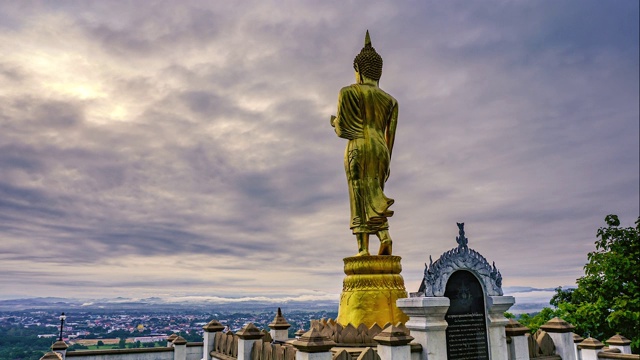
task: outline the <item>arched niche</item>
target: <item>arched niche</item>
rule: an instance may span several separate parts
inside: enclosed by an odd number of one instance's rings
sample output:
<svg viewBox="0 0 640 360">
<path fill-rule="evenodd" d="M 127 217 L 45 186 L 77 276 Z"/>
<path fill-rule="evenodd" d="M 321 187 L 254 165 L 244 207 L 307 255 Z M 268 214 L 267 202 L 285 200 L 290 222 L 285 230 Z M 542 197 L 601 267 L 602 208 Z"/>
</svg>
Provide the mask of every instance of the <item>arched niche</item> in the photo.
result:
<svg viewBox="0 0 640 360">
<path fill-rule="evenodd" d="M 487 317 L 484 288 L 477 276 L 470 271 L 464 270 L 458 270 L 451 273 L 446 283 L 444 294 L 450 301 L 450 305 L 445 316 L 445 320 L 448 325 L 446 330 L 447 348 L 447 359 L 473 359 L 484 360 L 489 359 L 489 348 L 487 328 Z"/>
</svg>

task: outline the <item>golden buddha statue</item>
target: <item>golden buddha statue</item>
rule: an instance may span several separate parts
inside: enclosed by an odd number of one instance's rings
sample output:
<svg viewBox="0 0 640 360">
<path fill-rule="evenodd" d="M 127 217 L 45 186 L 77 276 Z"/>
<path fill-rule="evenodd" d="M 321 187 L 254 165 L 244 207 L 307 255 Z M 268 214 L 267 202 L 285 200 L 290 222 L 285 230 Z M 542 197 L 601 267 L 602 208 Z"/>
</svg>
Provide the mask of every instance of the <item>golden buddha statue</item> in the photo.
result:
<svg viewBox="0 0 640 360">
<path fill-rule="evenodd" d="M 344 277 L 337 322 L 343 326 L 351 324 L 355 327 L 365 326 L 369 328 L 377 325 L 404 323 L 409 319 L 396 305 L 396 300 L 407 296 L 401 272 L 401 257 L 392 255 L 392 242 L 389 232 L 388 218 L 394 214 L 389 208 L 395 201 L 384 195 L 384 185 L 389 176 L 389 168 L 395 137 L 398 113 L 398 104 L 394 98 L 379 88 L 379 81 L 382 71 L 382 58 L 372 46 L 368 30 L 364 46 L 354 60 L 356 83 L 340 89 L 337 114 L 331 117 L 331 123 L 337 135 L 348 140 L 345 152 L 344 163 L 348 183 L 351 215 L 350 228 L 358 241 L 358 255 L 344 258 Z M 369 234 L 375 234 L 380 240 L 380 247 L 377 255 L 369 255 Z"/>
<path fill-rule="evenodd" d="M 357 240 L 358 246 L 358 256 L 369 256 L 369 234 L 376 234 L 380 241 L 379 255 L 392 255 L 392 245 L 387 218 L 393 216 L 393 211 L 389 210 L 394 201 L 383 193 L 385 183 L 389 176 L 389 168 L 395 136 L 398 113 L 398 104 L 394 98 L 379 88 L 379 82 L 382 72 L 382 58 L 372 46 L 368 30 L 367 30 L 364 47 L 354 60 L 354 64 L 356 83 L 341 89 L 339 96 L 337 115 L 331 117 L 331 123 L 337 135 L 348 140 L 345 152 L 344 163 L 348 183 L 351 215 L 350 227 Z"/>
</svg>

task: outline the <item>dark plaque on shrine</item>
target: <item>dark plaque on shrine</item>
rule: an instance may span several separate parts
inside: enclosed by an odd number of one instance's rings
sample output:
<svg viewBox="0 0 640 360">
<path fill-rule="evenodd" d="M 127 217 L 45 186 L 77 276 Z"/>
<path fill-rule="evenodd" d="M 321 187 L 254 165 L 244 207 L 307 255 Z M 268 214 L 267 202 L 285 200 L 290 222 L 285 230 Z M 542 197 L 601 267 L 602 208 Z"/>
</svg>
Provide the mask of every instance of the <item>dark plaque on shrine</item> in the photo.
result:
<svg viewBox="0 0 640 360">
<path fill-rule="evenodd" d="M 463 360 L 489 360 L 484 295 L 481 284 L 470 271 L 460 270 L 453 273 L 448 280 L 444 295 L 450 299 L 450 306 L 445 318 L 448 324 L 446 331 L 447 349 L 448 359 Z"/>
</svg>

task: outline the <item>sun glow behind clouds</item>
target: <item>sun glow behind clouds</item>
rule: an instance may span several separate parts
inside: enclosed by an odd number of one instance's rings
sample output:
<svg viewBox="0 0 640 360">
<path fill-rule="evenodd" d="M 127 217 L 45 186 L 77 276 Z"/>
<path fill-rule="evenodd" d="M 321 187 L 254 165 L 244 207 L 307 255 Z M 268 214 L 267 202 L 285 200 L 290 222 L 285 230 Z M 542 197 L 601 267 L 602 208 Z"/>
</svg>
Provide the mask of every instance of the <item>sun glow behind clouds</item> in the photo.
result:
<svg viewBox="0 0 640 360">
<path fill-rule="evenodd" d="M 80 55 L 58 57 L 43 57 L 32 63 L 31 70 L 40 74 L 42 90 L 52 98 L 70 100 L 82 100 L 86 106 L 86 121 L 97 124 L 104 124 L 114 121 L 130 121 L 134 119 L 129 102 L 119 98 L 113 85 L 109 83 L 110 79 L 108 74 L 104 74 L 104 68 L 98 64 L 89 62 Z"/>
<path fill-rule="evenodd" d="M 118 79 L 125 78 L 133 72 L 141 74 L 134 69 L 118 66 L 109 57 L 103 56 L 105 51 L 94 43 L 88 43 L 77 26 L 72 26 L 67 18 L 61 15 L 49 15 L 25 20 L 29 25 L 22 28 L 11 37 L 6 33 L 0 35 L 0 50 L 4 55 L 2 64 L 4 68 L 13 69 L 20 75 L 29 75 L 10 86 L 0 83 L 0 95 L 13 95 L 32 96 L 36 94 L 51 101 L 76 102 L 83 103 L 84 120 L 96 124 L 104 124 L 114 121 L 129 121 L 134 120 L 140 106 L 147 105 L 138 98 L 134 101 L 124 96 L 118 85 Z M 67 29 L 63 35 L 53 29 Z"/>
<path fill-rule="evenodd" d="M 43 91 L 53 97 L 70 97 L 85 100 L 103 98 L 108 95 L 105 91 L 100 80 L 97 75 L 99 71 L 97 64 L 90 62 L 84 55 L 76 53 L 53 53 L 49 51 L 42 51 L 34 50 L 30 51 L 26 51 L 15 54 L 15 58 L 25 67 L 38 78 Z"/>
</svg>

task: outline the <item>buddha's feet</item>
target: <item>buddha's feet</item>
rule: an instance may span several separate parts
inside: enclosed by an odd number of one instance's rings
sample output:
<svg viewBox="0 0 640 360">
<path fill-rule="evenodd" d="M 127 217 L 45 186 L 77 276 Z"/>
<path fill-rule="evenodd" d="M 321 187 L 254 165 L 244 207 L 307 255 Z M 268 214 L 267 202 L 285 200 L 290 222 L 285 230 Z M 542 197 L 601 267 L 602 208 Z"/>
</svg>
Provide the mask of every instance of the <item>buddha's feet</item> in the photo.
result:
<svg viewBox="0 0 640 360">
<path fill-rule="evenodd" d="M 388 240 L 381 241 L 379 250 L 378 255 L 392 255 L 392 242 L 390 239 Z"/>
</svg>

